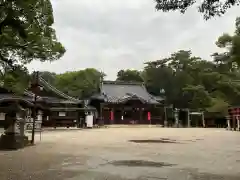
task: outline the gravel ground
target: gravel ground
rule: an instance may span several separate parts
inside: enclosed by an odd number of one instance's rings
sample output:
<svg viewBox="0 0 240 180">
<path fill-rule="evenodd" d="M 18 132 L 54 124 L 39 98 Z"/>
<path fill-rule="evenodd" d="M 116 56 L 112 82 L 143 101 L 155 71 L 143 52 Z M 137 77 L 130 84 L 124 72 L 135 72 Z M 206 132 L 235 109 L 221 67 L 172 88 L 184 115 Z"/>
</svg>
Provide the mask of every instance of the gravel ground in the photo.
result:
<svg viewBox="0 0 240 180">
<path fill-rule="evenodd" d="M 166 180 L 240 180 L 240 132 L 233 132 L 222 129 L 188 129 L 154 128 L 111 128 L 107 129 L 96 129 L 73 131 L 51 131 L 42 133 L 42 140 L 36 136 L 37 145 L 17 151 L 0 152 L 0 180 L 86 180 L 157 180 L 161 179 Z"/>
</svg>

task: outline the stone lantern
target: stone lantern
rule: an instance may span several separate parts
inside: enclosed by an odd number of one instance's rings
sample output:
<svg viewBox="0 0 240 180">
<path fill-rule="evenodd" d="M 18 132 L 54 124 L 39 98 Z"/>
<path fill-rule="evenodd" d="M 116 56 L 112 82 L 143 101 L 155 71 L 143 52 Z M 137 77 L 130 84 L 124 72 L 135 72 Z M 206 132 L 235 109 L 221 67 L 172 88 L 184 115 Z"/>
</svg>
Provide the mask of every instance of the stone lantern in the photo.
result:
<svg viewBox="0 0 240 180">
<path fill-rule="evenodd" d="M 0 147 L 3 149 L 16 149 L 23 148 L 28 142 L 28 138 L 24 135 L 25 115 L 25 109 L 20 106 L 17 102 L 15 102 L 9 106 L 4 108 L 4 110 L 3 110 L 6 115 L 5 117 L 4 128 L 4 134 L 1 136 L 0 141 Z"/>
</svg>

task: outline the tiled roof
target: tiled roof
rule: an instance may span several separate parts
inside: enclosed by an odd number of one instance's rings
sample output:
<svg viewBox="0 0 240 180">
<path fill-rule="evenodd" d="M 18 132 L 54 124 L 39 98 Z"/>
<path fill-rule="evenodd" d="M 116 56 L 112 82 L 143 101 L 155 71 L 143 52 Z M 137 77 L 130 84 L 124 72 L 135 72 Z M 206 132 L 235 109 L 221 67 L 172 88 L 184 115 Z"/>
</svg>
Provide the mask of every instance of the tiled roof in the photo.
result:
<svg viewBox="0 0 240 180">
<path fill-rule="evenodd" d="M 10 93 L 2 94 L 1 92 L 0 97 L 0 102 L 8 101 L 12 100 L 16 101 L 14 100 L 18 100 L 26 102 L 28 105 L 33 106 L 32 99 L 32 98 L 25 96 L 20 96 Z"/>
<path fill-rule="evenodd" d="M 104 81 L 101 88 L 102 92 L 101 93 L 104 98 L 105 101 L 107 102 L 116 103 L 120 103 L 125 102 L 130 99 L 138 99 L 144 103 L 154 104 L 158 104 L 159 103 L 156 98 L 148 93 L 144 85 L 140 83 L 116 81 Z"/>
<path fill-rule="evenodd" d="M 72 97 L 62 92 L 53 86 L 51 85 L 47 82 L 40 76 L 39 77 L 39 84 L 45 88 L 53 92 L 60 97 L 64 99 L 60 100 L 62 99 L 58 99 L 58 101 L 62 101 L 62 104 L 65 99 L 65 103 L 82 103 L 82 101 L 78 99 Z M 53 99 L 57 101 L 57 98 Z"/>
<path fill-rule="evenodd" d="M 78 104 L 78 102 L 70 100 L 63 99 L 59 98 L 46 96 L 42 96 L 41 98 L 42 98 L 45 102 L 50 103 L 56 104 L 54 103 L 61 104 Z"/>
</svg>

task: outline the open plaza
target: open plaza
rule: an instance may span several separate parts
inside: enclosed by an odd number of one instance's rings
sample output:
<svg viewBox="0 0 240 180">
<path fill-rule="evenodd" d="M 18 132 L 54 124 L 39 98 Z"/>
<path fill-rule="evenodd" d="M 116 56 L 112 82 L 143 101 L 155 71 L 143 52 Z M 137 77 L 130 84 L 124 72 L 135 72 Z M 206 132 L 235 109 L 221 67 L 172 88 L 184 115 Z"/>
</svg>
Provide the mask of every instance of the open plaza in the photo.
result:
<svg viewBox="0 0 240 180">
<path fill-rule="evenodd" d="M 38 133 L 35 139 L 37 145 L 14 151 L 0 151 L 0 179 L 5 180 L 106 180 L 157 180 L 161 179 L 166 180 L 240 180 L 240 143 L 239 132 L 222 129 L 180 128 L 138 127 L 140 128 L 113 128 L 74 130 L 73 129 L 65 130 L 44 131 L 41 135 L 41 141 Z"/>
</svg>

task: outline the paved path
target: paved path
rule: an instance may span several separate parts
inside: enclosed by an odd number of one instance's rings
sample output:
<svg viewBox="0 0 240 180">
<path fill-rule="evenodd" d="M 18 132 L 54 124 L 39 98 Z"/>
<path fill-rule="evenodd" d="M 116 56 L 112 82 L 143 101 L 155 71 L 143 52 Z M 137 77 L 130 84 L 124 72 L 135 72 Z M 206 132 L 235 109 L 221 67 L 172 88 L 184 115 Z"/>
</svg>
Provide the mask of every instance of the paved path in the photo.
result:
<svg viewBox="0 0 240 180">
<path fill-rule="evenodd" d="M 161 179 L 170 180 L 240 180 L 240 133 L 228 131 L 221 129 L 187 129 L 141 128 L 115 128 L 111 129 L 99 129 L 59 132 L 47 132 L 42 134 L 42 142 L 36 136 L 37 146 L 26 148 L 20 151 L 0 152 L 0 180 L 14 179 L 23 180 L 105 180 L 157 180 Z"/>
</svg>

